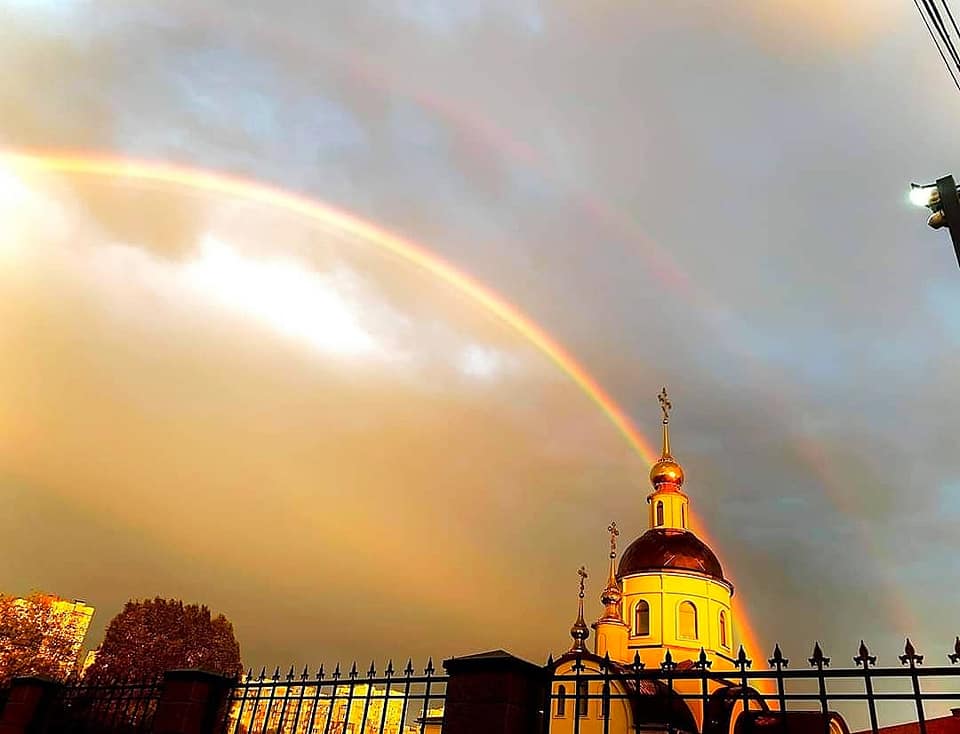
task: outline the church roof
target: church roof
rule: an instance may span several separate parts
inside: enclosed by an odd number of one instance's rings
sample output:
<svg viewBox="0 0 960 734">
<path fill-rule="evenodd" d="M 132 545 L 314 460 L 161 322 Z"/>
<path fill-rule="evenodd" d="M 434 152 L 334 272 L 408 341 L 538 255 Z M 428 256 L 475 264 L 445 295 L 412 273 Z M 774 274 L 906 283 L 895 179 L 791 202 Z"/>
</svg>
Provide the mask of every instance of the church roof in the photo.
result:
<svg viewBox="0 0 960 734">
<path fill-rule="evenodd" d="M 725 581 L 721 565 L 713 551 L 691 531 L 668 528 L 653 528 L 646 531 L 630 544 L 620 559 L 617 577 L 622 578 L 639 573 L 669 569 L 689 571 L 706 575 L 721 581 Z"/>
</svg>

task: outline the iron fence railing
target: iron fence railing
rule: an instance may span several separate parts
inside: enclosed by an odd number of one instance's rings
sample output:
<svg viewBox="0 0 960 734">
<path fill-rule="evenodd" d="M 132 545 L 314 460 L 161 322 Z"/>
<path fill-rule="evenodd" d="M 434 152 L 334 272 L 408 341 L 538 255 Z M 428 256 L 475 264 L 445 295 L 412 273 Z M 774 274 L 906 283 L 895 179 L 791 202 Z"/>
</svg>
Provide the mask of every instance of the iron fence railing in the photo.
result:
<svg viewBox="0 0 960 734">
<path fill-rule="evenodd" d="M 355 662 L 347 674 L 342 673 L 339 665 L 328 675 L 322 665 L 314 675 L 305 668 L 298 674 L 291 668 L 284 677 L 278 667 L 271 677 L 263 669 L 258 677 L 250 671 L 230 692 L 224 724 L 224 734 L 432 734 L 440 731 L 448 676 L 438 675 L 431 660 L 420 675 L 409 660 L 402 672 L 395 670 L 391 661 L 379 676 L 372 662 L 366 674 L 358 672 Z"/>
<path fill-rule="evenodd" d="M 763 731 L 775 734 L 816 731 L 819 725 L 825 734 L 842 734 L 860 730 L 874 734 L 906 734 L 908 729 L 891 730 L 905 723 L 918 734 L 930 734 L 928 722 L 939 716 L 938 731 L 946 716 L 952 719 L 947 730 L 960 732 L 960 637 L 941 665 L 923 666 L 924 658 L 907 639 L 903 653 L 896 656 L 899 667 L 877 667 L 878 660 L 862 641 L 852 661 L 855 667 L 830 667 L 831 661 L 817 643 L 803 667 L 790 668 L 778 644 L 764 669 L 755 668 L 741 646 L 736 658 L 727 660 L 726 670 L 713 670 L 713 662 L 702 650 L 697 660 L 676 664 L 668 652 L 658 668 L 645 668 L 638 655 L 626 666 L 585 653 L 548 661 L 545 671 L 550 682 L 542 714 L 542 732 L 622 734 L 629 720 L 631 727 L 716 734 Z M 739 711 L 751 712 L 738 722 Z"/>
<path fill-rule="evenodd" d="M 159 679 L 93 685 L 80 683 L 65 686 L 60 692 L 58 703 L 54 710 L 50 731 L 57 734 L 146 734 L 151 731 L 153 720 L 160 694 L 161 684 Z"/>
</svg>

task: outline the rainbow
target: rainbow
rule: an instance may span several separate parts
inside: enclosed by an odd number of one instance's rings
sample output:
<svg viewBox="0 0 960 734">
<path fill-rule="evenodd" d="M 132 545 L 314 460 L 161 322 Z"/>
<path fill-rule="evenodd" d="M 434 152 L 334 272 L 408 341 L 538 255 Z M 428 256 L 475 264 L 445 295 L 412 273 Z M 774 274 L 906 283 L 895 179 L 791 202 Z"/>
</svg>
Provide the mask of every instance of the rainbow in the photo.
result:
<svg viewBox="0 0 960 734">
<path fill-rule="evenodd" d="M 475 302 L 524 337 L 571 379 L 603 413 L 647 465 L 659 459 L 659 452 L 639 431 L 625 412 L 586 369 L 561 345 L 542 328 L 498 294 L 419 245 L 348 213 L 302 195 L 243 178 L 181 165 L 78 152 L 0 151 L 0 164 L 21 170 L 120 178 L 180 186 L 230 196 L 281 209 L 313 220 L 370 243 L 437 278 Z M 742 607 L 736 611 L 741 639 L 749 655 L 763 654 L 758 636 Z M 708 542 L 702 524 L 692 517 L 693 528 Z"/>
</svg>

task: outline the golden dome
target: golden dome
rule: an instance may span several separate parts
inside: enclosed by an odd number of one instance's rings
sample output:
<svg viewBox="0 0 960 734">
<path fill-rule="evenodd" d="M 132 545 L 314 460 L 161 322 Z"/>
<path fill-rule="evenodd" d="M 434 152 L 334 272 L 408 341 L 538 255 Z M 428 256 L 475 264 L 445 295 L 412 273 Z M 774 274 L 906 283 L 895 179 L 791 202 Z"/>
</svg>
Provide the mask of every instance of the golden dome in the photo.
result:
<svg viewBox="0 0 960 734">
<path fill-rule="evenodd" d="M 662 484 L 668 483 L 681 487 L 684 481 L 684 473 L 682 467 L 670 456 L 664 456 L 653 465 L 650 472 L 650 480 L 655 488 Z"/>
<path fill-rule="evenodd" d="M 682 468 L 672 456 L 670 450 L 669 419 L 669 411 L 672 406 L 664 386 L 658 397 L 663 415 L 662 425 L 663 437 L 663 443 L 661 457 L 652 467 L 650 473 L 650 480 L 655 489 L 664 484 L 672 484 L 679 488 L 684 483 L 684 473 Z"/>
</svg>

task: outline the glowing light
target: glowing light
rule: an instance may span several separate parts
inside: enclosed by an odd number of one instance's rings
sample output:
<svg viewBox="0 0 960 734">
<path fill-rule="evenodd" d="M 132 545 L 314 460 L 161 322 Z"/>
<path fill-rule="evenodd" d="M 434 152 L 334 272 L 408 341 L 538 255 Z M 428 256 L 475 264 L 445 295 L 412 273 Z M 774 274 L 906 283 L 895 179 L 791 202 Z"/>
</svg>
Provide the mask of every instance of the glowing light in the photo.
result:
<svg viewBox="0 0 960 734">
<path fill-rule="evenodd" d="M 210 238 L 202 242 L 200 256 L 184 266 L 182 275 L 190 287 L 226 307 L 244 313 L 289 337 L 302 341 L 323 352 L 349 356 L 370 354 L 378 350 L 375 340 L 359 323 L 356 313 L 326 278 L 310 271 L 292 259 L 280 258 L 260 260 L 246 257 L 225 243 Z"/>
<path fill-rule="evenodd" d="M 937 192 L 935 187 L 913 185 L 908 196 L 912 204 L 919 207 L 925 207 L 929 206 Z"/>
</svg>

